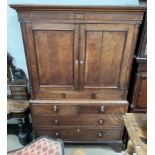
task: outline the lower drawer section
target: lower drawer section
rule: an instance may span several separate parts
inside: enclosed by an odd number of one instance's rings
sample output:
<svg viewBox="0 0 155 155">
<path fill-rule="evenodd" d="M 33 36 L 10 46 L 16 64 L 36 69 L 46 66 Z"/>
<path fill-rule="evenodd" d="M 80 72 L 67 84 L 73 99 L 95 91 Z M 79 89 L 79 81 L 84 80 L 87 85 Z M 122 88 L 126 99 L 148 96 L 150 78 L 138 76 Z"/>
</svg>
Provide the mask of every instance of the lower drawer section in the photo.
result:
<svg viewBox="0 0 155 155">
<path fill-rule="evenodd" d="M 102 127 L 121 127 L 123 124 L 122 120 L 122 116 L 120 115 L 106 115 L 106 114 L 104 115 L 70 115 L 63 116 L 61 115 L 46 116 L 42 115 L 33 117 L 33 124 L 34 124 L 39 127 L 50 127 L 58 125 L 59 126 L 86 126 L 93 127 L 91 126 Z"/>
<path fill-rule="evenodd" d="M 91 128 L 81 127 L 77 128 L 73 127 L 62 127 L 56 128 L 57 127 L 53 128 L 35 128 L 35 137 L 43 136 L 44 135 L 48 135 L 50 137 L 55 138 L 59 138 L 63 140 L 64 141 L 89 141 L 93 140 L 97 141 L 114 141 L 121 140 L 122 136 L 122 129 L 115 129 L 109 128 L 105 129 L 101 128 Z"/>
</svg>

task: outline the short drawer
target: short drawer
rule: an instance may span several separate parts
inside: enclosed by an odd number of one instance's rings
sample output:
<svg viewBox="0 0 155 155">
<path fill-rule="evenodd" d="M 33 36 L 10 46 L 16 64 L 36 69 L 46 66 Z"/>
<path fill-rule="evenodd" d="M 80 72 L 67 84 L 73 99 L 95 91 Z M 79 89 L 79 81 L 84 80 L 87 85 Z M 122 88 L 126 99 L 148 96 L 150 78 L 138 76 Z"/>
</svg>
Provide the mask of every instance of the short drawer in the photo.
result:
<svg viewBox="0 0 155 155">
<path fill-rule="evenodd" d="M 116 141 L 121 139 L 122 137 L 122 129 L 116 129 L 108 128 L 110 129 L 94 128 L 86 128 L 82 127 L 76 128 L 65 128 L 61 127 L 63 128 L 35 128 L 35 137 L 38 137 L 43 135 L 47 135 L 53 138 L 59 138 L 63 140 L 64 141 L 91 141 L 95 140 L 104 141 Z"/>
<path fill-rule="evenodd" d="M 30 104 L 30 108 L 31 108 L 32 115 L 34 114 L 40 116 L 53 115 L 57 114 L 66 115 L 71 115 L 78 114 L 79 112 L 79 106 L 77 105 L 66 105 L 50 104 Z"/>
<path fill-rule="evenodd" d="M 115 104 L 109 103 L 111 104 L 106 103 L 108 104 L 104 103 L 106 104 L 102 103 L 104 104 L 95 104 L 91 105 L 93 104 L 87 105 L 80 105 L 79 110 L 80 114 L 122 114 L 126 112 L 127 112 L 127 110 L 128 104 Z"/>
<path fill-rule="evenodd" d="M 122 120 L 122 116 L 120 115 L 86 115 L 79 115 L 81 116 L 75 115 L 71 116 L 73 115 L 61 116 L 62 115 L 58 116 L 38 116 L 32 117 L 33 121 L 33 123 L 37 126 L 43 127 L 62 126 L 92 126 L 109 127 L 121 127 L 123 124 Z"/>
<path fill-rule="evenodd" d="M 27 86 L 25 85 L 11 85 L 10 87 L 11 91 L 22 92 L 27 92 Z"/>
</svg>

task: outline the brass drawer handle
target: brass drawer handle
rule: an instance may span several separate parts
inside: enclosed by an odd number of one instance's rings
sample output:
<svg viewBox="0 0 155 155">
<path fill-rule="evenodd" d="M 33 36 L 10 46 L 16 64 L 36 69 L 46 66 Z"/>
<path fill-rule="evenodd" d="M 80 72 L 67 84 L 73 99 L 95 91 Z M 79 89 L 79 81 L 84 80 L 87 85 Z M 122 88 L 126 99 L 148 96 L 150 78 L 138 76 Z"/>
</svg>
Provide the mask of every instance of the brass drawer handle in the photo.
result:
<svg viewBox="0 0 155 155">
<path fill-rule="evenodd" d="M 55 135 L 57 137 L 61 136 L 60 135 L 59 132 L 56 132 Z"/>
<path fill-rule="evenodd" d="M 54 113 L 55 112 L 58 112 L 58 108 L 55 104 L 52 109 Z"/>
<path fill-rule="evenodd" d="M 55 123 L 57 125 L 59 122 L 56 118 L 54 121 L 54 125 Z"/>
<path fill-rule="evenodd" d="M 103 112 L 101 113 L 105 112 L 105 110 L 104 106 L 101 106 L 100 108 L 100 112 Z"/>
<path fill-rule="evenodd" d="M 103 137 L 103 132 L 98 132 L 97 135 L 99 137 Z"/>
<path fill-rule="evenodd" d="M 77 129 L 78 134 L 80 131 L 80 129 Z"/>
<path fill-rule="evenodd" d="M 103 125 L 104 124 L 104 120 L 102 119 L 100 119 L 99 122 L 100 125 Z"/>
</svg>

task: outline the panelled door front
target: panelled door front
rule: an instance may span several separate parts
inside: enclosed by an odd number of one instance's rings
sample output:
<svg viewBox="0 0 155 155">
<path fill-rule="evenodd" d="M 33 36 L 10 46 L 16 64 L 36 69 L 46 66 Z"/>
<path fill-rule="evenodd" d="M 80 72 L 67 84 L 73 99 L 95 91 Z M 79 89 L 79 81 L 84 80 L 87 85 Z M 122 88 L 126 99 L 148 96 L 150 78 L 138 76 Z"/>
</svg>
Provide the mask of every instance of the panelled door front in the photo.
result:
<svg viewBox="0 0 155 155">
<path fill-rule="evenodd" d="M 33 80 L 32 84 L 35 85 L 32 87 L 36 90 L 34 91 L 55 90 L 72 90 L 77 89 L 78 85 L 78 66 L 79 65 L 74 62 L 78 59 L 78 25 L 70 24 L 49 24 L 34 23 L 30 24 L 26 24 L 26 29 L 28 36 L 28 41 L 27 39 L 29 49 L 28 52 L 28 57 L 30 57 L 30 63 L 28 63 L 32 66 L 30 67 L 31 71 L 31 79 Z"/>
<path fill-rule="evenodd" d="M 88 24 L 84 25 L 81 25 L 80 40 L 80 86 L 81 90 L 86 90 L 113 89 L 118 90 L 126 89 L 127 85 L 127 79 L 129 75 L 131 61 L 132 59 L 133 47 L 135 39 L 134 37 L 137 29 L 134 25 L 120 24 Z"/>
</svg>

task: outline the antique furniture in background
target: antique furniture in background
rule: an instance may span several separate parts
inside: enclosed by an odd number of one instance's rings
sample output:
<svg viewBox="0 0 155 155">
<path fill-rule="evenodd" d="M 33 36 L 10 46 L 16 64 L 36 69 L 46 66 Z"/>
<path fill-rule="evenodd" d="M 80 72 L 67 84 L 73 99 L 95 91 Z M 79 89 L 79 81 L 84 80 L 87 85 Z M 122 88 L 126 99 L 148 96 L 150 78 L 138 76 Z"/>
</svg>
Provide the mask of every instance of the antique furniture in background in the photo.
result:
<svg viewBox="0 0 155 155">
<path fill-rule="evenodd" d="M 32 133 L 32 126 L 30 122 L 29 121 L 30 108 L 28 98 L 27 81 L 28 83 L 25 72 L 21 69 L 16 67 L 13 63 L 13 58 L 8 52 L 7 57 L 7 87 L 8 85 L 7 96 L 8 100 L 7 101 L 7 119 L 11 119 L 14 118 L 17 120 L 18 124 L 18 128 L 17 129 L 16 125 L 7 124 L 7 130 L 8 134 L 16 134 L 16 129 L 19 140 L 19 142 L 23 145 L 27 144 L 28 143 L 32 140 L 31 131 Z M 15 131 L 14 129 L 15 126 Z"/>
<path fill-rule="evenodd" d="M 127 113 L 123 116 L 123 120 L 129 136 L 128 147 L 127 145 L 126 155 L 132 155 L 135 151 L 137 155 L 146 155 L 147 153 L 147 118 L 146 114 L 129 113 Z"/>
<path fill-rule="evenodd" d="M 61 138 L 64 142 L 85 143 L 104 143 L 109 144 L 119 152 L 122 148 L 122 138 L 124 126 L 123 125 L 122 116 L 128 109 L 127 93 L 130 74 L 136 42 L 139 30 L 141 26 L 146 6 L 120 6 L 115 7 L 109 6 L 56 6 L 34 5 L 11 5 L 17 12 L 21 26 L 29 75 L 30 79 L 31 97 L 30 101 L 31 105 L 32 119 L 35 137 L 43 135 L 48 135 L 54 138 Z"/>
<path fill-rule="evenodd" d="M 140 30 L 139 37 L 138 36 L 137 48 L 136 46 L 134 61 L 131 74 L 131 78 L 129 87 L 129 91 L 128 98 L 130 105 L 130 112 L 141 112 L 145 113 L 147 110 L 147 46 L 146 48 L 147 40 L 147 20 L 146 11 L 145 13 L 142 26 Z"/>
<path fill-rule="evenodd" d="M 13 118 L 17 119 L 19 129 L 18 134 L 19 142 L 23 145 L 25 145 L 29 143 L 32 139 L 31 133 L 32 131 L 31 123 L 29 121 L 29 117 L 30 111 L 29 102 L 24 100 L 8 100 L 7 103 L 7 119 L 9 119 Z M 9 135 L 9 131 L 10 131 L 8 127 L 8 133 Z"/>
<path fill-rule="evenodd" d="M 28 100 L 29 98 L 28 89 L 27 82 L 23 81 L 22 82 L 18 80 L 17 79 L 15 83 L 15 81 L 11 83 L 10 87 L 12 99 L 17 100 Z"/>
<path fill-rule="evenodd" d="M 29 99 L 28 88 L 27 89 L 28 85 L 28 81 L 25 73 L 22 69 L 16 67 L 13 62 L 13 58 L 8 52 L 7 55 L 7 77 L 8 91 L 9 94 L 8 95 L 9 100 L 11 98 L 17 100 L 27 100 Z"/>
</svg>

